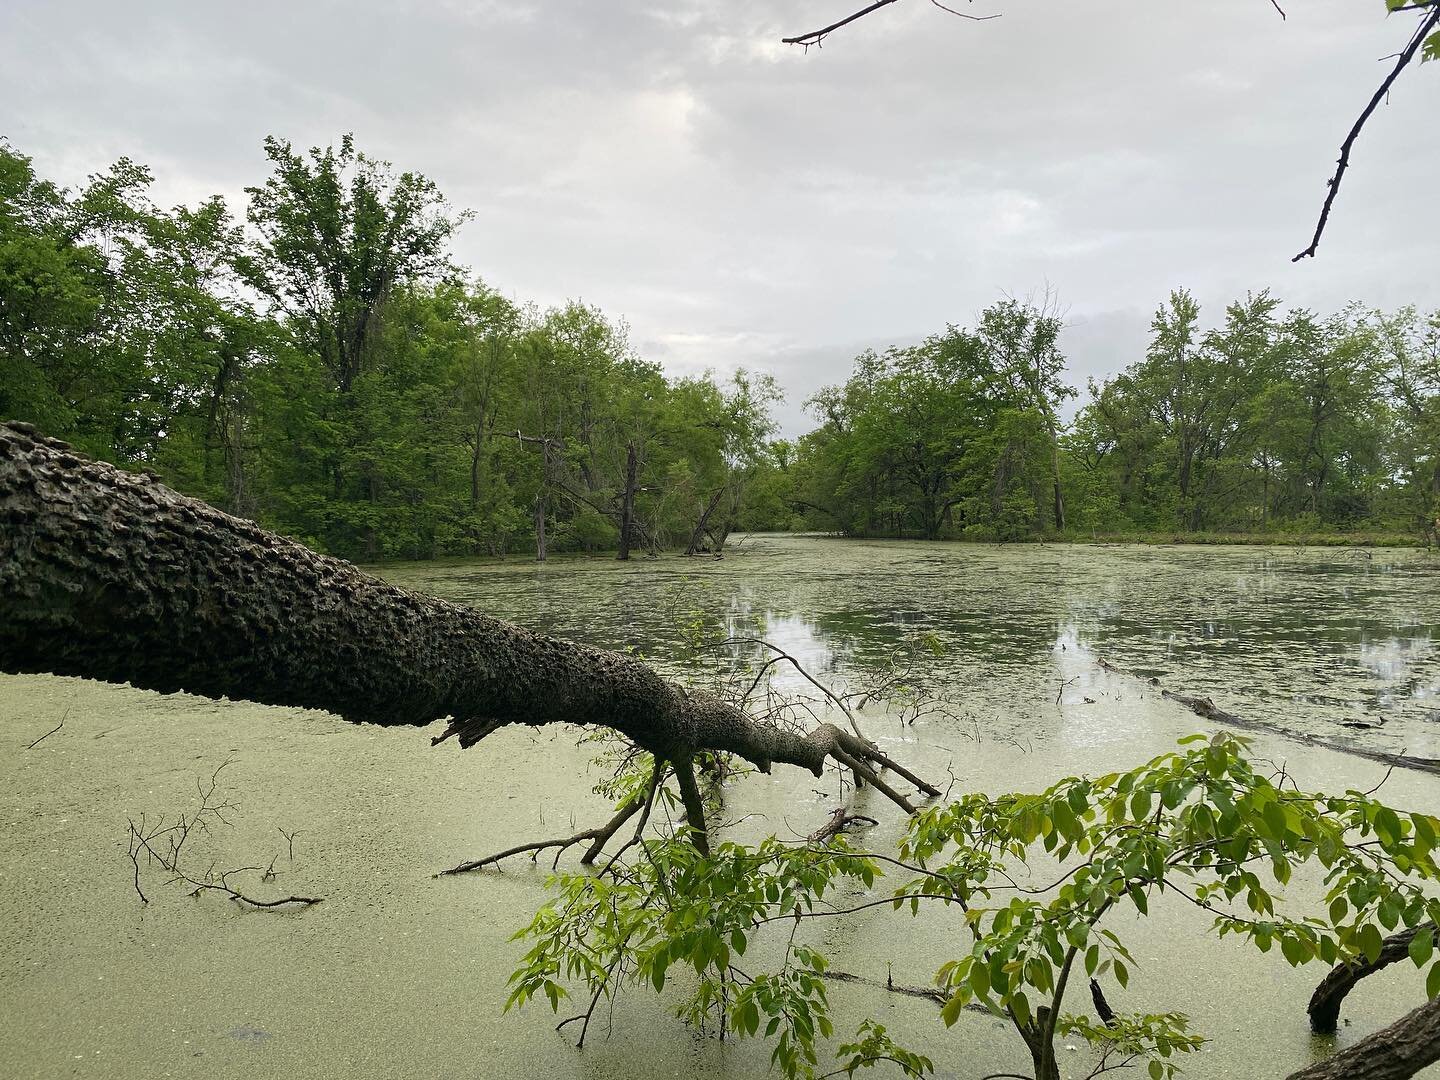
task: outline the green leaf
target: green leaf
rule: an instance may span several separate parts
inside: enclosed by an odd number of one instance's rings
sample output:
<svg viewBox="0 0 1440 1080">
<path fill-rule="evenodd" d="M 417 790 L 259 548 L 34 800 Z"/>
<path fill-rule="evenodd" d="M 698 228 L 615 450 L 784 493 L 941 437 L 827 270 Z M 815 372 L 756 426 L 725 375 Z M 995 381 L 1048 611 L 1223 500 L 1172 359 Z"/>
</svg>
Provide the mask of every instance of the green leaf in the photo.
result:
<svg viewBox="0 0 1440 1080">
<path fill-rule="evenodd" d="M 1307 959 L 1307 953 L 1302 942 L 1297 938 L 1288 934 L 1282 938 L 1280 943 L 1283 956 L 1292 967 L 1297 967 Z"/>
<path fill-rule="evenodd" d="M 1409 956 L 1418 969 L 1424 966 L 1431 958 L 1434 951 L 1435 939 L 1434 931 L 1427 927 L 1422 927 L 1412 940 L 1409 947 Z"/>
<path fill-rule="evenodd" d="M 991 988 L 991 977 L 988 965 L 981 963 L 977 963 L 972 966 L 970 973 L 970 985 L 973 992 L 977 997 L 982 997 L 988 994 Z"/>
<path fill-rule="evenodd" d="M 1426 981 L 1426 991 L 1427 997 L 1432 998 L 1440 997 L 1440 960 L 1437 960 L 1432 966 Z"/>
<path fill-rule="evenodd" d="M 1383 947 L 1383 938 L 1378 928 L 1373 924 L 1367 924 L 1359 931 L 1358 946 L 1372 965 L 1379 960 Z"/>
</svg>

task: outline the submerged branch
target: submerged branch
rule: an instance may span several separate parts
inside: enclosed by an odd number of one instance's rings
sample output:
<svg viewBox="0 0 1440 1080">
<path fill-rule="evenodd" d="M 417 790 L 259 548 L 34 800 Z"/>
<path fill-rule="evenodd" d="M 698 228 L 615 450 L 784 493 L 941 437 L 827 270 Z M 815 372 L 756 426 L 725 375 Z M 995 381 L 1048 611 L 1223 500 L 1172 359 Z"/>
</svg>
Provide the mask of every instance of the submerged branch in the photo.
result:
<svg viewBox="0 0 1440 1080">
<path fill-rule="evenodd" d="M 1294 731 L 1279 725 L 1236 715 L 1217 706 L 1211 698 L 1161 689 L 1162 697 L 1180 704 L 1202 718 L 1232 728 L 1271 735 L 1293 742 L 1381 763 L 1390 767 L 1431 774 L 1440 774 L 1440 759 L 1374 750 L 1329 738 Z M 1102 658 L 1096 662 L 1100 668 L 1110 673 L 1143 680 L 1152 687 L 1158 687 L 1159 679 L 1113 666 Z"/>
</svg>

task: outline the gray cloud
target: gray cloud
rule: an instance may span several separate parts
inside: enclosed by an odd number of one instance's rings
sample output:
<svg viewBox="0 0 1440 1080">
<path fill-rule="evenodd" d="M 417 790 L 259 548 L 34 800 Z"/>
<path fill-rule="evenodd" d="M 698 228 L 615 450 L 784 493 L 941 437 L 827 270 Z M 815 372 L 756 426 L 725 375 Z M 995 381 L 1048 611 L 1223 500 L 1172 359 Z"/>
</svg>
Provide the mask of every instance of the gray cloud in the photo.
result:
<svg viewBox="0 0 1440 1080">
<path fill-rule="evenodd" d="M 1069 348 L 1078 385 L 1136 358 L 1150 312 L 1172 286 L 1189 285 L 1210 307 L 1264 285 L 1298 305 L 1433 303 L 1434 240 L 1414 225 L 1413 199 L 1440 174 L 1440 141 L 1431 136 L 1440 72 L 1411 71 L 1366 132 L 1319 259 L 1292 266 L 1288 257 L 1306 243 L 1338 142 L 1412 24 L 1381 17 L 1379 1 L 1311 0 L 1282 22 L 1265 0 L 1172 4 L 973 2 L 1003 19 L 970 24 L 916 0 L 876 13 L 805 54 L 778 41 L 847 11 L 844 0 L 677 0 L 673 3 L 492 0 L 221 5 L 11 1 L 0 12 L 0 130 L 46 172 L 73 183 L 124 153 L 154 167 L 162 201 L 192 201 L 216 191 L 233 198 L 265 173 L 259 140 L 271 132 L 308 146 L 352 129 L 366 150 L 433 176 L 457 204 L 475 209 L 458 254 L 506 292 L 550 304 L 577 295 L 629 320 L 636 342 L 677 373 L 742 364 L 773 370 L 792 393 L 782 415 L 789 432 L 803 428 L 800 401 L 822 383 L 843 378 L 859 348 L 914 340 L 951 322 L 964 323 L 995 296 L 1054 286 L 1070 314 Z"/>
</svg>

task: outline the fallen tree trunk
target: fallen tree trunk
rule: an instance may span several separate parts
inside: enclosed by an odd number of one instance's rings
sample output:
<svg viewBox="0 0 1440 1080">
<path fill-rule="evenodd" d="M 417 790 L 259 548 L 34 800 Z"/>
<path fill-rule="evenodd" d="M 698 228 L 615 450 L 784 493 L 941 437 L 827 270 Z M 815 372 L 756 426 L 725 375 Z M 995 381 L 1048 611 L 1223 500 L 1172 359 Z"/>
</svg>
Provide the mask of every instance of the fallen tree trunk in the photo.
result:
<svg viewBox="0 0 1440 1080">
<path fill-rule="evenodd" d="M 1290 1075 L 1288 1080 L 1405 1080 L 1440 1059 L 1440 998 L 1434 998 L 1388 1027 L 1380 1030 L 1324 1060 Z"/>
<path fill-rule="evenodd" d="M 1220 708 L 1210 698 L 1162 689 L 1161 696 L 1183 706 L 1199 716 L 1212 722 L 1243 730 L 1268 734 L 1303 745 L 1317 747 L 1411 771 L 1440 775 L 1440 759 L 1393 753 L 1356 746 L 1350 742 L 1294 731 L 1280 725 L 1239 716 Z M 1096 665 L 1108 673 L 1138 679 L 1153 687 L 1159 687 L 1159 678 L 1115 666 L 1099 657 Z"/>
<path fill-rule="evenodd" d="M 633 658 L 532 632 L 463 606 L 404 590 L 171 490 L 154 479 L 88 460 L 21 423 L 0 424 L 0 671 L 81 676 L 156 690 L 320 709 L 359 723 L 420 726 L 449 716 L 451 734 L 467 747 L 503 725 L 568 723 L 610 727 L 663 762 L 685 762 L 702 750 L 734 753 L 766 772 L 776 763 L 797 765 L 819 775 L 832 755 L 886 769 L 895 764 L 857 736 L 826 723 L 805 734 L 759 723 L 715 695 L 685 690 Z"/>
<path fill-rule="evenodd" d="M 1362 955 L 1334 967 L 1318 985 L 1311 998 L 1307 1008 L 1312 1030 L 1324 1034 L 1332 1034 L 1336 1031 L 1341 1007 L 1348 994 L 1360 980 L 1408 957 L 1412 942 L 1420 934 L 1436 935 L 1436 925 L 1427 922 L 1385 937 L 1378 958 L 1373 962 Z"/>
</svg>

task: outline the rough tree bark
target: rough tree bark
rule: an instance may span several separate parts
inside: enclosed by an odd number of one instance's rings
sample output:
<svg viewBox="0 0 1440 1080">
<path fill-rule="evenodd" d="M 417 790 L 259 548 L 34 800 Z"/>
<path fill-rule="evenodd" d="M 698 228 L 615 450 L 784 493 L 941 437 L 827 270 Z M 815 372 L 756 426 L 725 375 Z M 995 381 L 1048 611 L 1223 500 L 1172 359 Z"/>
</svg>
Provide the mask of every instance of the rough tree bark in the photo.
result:
<svg viewBox="0 0 1440 1080">
<path fill-rule="evenodd" d="M 155 479 L 88 460 L 23 424 L 0 424 L 0 671 L 82 676 L 149 689 L 327 710 L 353 722 L 419 726 L 450 716 L 448 732 L 467 747 L 502 726 L 567 723 L 610 727 L 664 762 L 683 761 L 704 750 L 734 753 L 766 772 L 776 763 L 796 765 L 819 775 L 829 759 L 900 769 L 866 741 L 827 723 L 803 734 L 760 723 L 713 694 L 681 688 L 631 657 L 535 633 L 459 605 L 407 591 L 168 489 Z"/>
<path fill-rule="evenodd" d="M 1290 1075 L 1289 1080 L 1405 1080 L 1440 1059 L 1440 998 L 1434 998 L 1388 1027 L 1380 1030 L 1324 1060 Z"/>
</svg>

